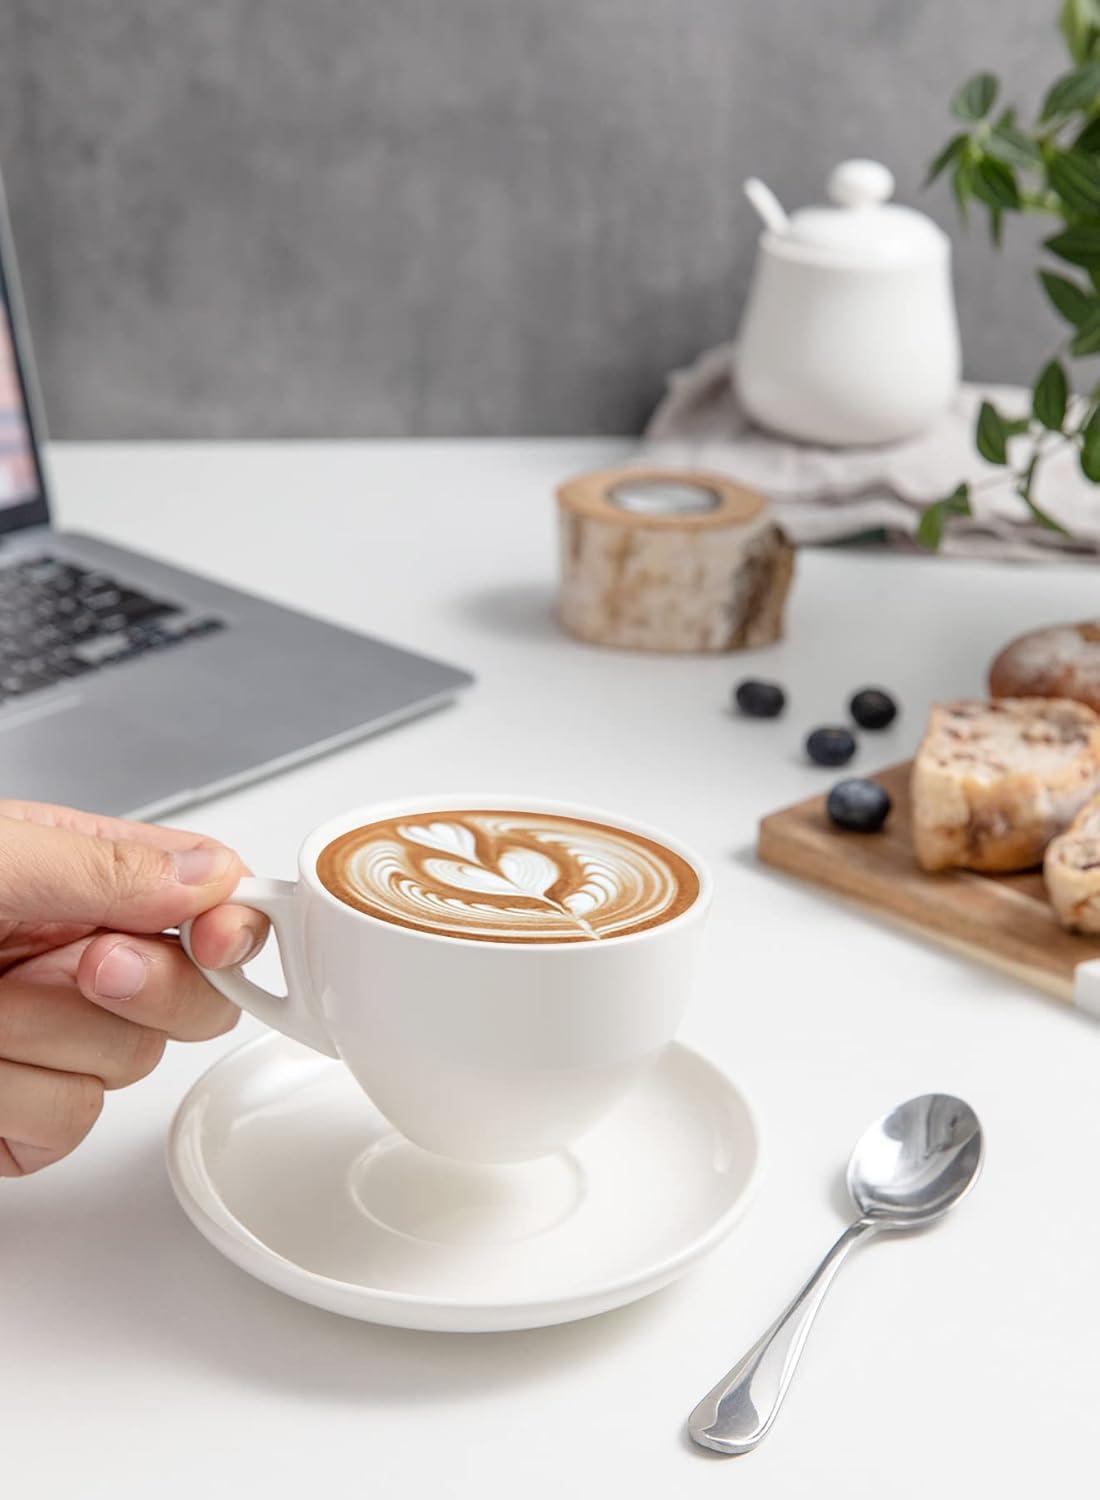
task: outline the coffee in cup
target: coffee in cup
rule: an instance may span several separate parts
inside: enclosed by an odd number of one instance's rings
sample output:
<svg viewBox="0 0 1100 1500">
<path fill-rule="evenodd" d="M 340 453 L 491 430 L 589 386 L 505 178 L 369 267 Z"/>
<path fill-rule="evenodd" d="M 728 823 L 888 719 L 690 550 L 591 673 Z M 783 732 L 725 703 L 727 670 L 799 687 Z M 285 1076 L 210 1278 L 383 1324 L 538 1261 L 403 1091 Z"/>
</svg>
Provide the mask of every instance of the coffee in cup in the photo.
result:
<svg viewBox="0 0 1100 1500">
<path fill-rule="evenodd" d="M 379 820 L 342 834 L 320 851 L 317 878 L 332 895 L 369 917 L 438 936 L 504 943 L 570 943 L 605 940 L 644 931 L 679 917 L 699 896 L 699 878 L 688 860 L 651 838 L 606 823 L 551 813 L 490 808 L 436 810 Z"/>
</svg>

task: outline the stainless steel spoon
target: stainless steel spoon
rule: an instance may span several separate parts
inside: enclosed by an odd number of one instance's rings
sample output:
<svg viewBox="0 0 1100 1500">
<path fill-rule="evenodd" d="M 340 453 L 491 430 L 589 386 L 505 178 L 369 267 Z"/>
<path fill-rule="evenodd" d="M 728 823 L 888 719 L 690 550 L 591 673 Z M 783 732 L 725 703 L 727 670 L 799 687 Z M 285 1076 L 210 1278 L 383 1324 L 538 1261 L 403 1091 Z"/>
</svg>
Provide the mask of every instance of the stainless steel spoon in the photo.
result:
<svg viewBox="0 0 1100 1500">
<path fill-rule="evenodd" d="M 983 1153 L 982 1131 L 976 1115 L 966 1103 L 949 1095 L 931 1094 L 908 1100 L 867 1130 L 856 1145 L 848 1165 L 846 1185 L 861 1215 L 845 1230 L 805 1286 L 779 1319 L 694 1409 L 687 1424 L 691 1438 L 703 1446 L 731 1455 L 749 1452 L 761 1442 L 775 1420 L 814 1319 L 832 1279 L 853 1245 L 880 1230 L 903 1230 L 921 1227 L 941 1217 L 969 1191 L 979 1174 Z"/>
</svg>

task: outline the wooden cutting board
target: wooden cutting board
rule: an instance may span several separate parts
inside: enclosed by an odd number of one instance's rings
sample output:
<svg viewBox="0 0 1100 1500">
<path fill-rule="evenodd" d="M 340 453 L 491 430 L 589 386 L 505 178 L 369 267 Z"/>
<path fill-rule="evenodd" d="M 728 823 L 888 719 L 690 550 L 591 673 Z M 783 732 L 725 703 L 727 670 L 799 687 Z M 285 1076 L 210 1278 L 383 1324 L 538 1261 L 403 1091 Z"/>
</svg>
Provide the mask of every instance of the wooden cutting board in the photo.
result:
<svg viewBox="0 0 1100 1500">
<path fill-rule="evenodd" d="M 1046 899 L 1041 871 L 993 877 L 959 870 L 926 875 L 916 863 L 910 835 L 909 762 L 876 774 L 893 799 L 893 810 L 883 832 L 869 835 L 840 831 L 827 818 L 823 794 L 764 817 L 759 829 L 758 854 L 765 863 L 852 899 L 882 917 L 1034 985 L 1052 995 L 1100 1015 L 1100 941 L 1072 934 L 1060 927 Z"/>
</svg>

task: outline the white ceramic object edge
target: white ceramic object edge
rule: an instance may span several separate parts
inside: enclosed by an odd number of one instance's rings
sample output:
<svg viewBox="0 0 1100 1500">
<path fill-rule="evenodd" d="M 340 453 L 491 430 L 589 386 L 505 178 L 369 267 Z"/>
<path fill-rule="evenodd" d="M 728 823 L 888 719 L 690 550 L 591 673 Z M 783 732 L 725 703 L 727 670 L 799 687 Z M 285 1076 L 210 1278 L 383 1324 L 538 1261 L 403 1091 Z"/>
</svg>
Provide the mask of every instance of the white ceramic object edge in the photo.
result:
<svg viewBox="0 0 1100 1500">
<path fill-rule="evenodd" d="M 166 1165 L 171 1187 L 184 1213 L 201 1235 L 233 1264 L 277 1291 L 335 1314 L 394 1327 L 433 1332 L 502 1332 L 556 1325 L 597 1315 L 662 1290 L 720 1245 L 752 1205 L 765 1166 L 759 1118 L 749 1099 L 718 1065 L 681 1043 L 672 1043 L 706 1069 L 739 1101 L 751 1139 L 753 1159 L 743 1187 L 724 1212 L 706 1229 L 665 1260 L 635 1275 L 591 1288 L 580 1295 L 504 1303 L 453 1301 L 395 1292 L 381 1292 L 314 1273 L 281 1256 L 245 1227 L 225 1206 L 200 1154 L 184 1156 L 182 1137 L 193 1105 L 209 1076 L 226 1063 L 269 1044 L 270 1038 L 262 1035 L 229 1052 L 194 1083 L 174 1113 L 166 1144 Z"/>
</svg>

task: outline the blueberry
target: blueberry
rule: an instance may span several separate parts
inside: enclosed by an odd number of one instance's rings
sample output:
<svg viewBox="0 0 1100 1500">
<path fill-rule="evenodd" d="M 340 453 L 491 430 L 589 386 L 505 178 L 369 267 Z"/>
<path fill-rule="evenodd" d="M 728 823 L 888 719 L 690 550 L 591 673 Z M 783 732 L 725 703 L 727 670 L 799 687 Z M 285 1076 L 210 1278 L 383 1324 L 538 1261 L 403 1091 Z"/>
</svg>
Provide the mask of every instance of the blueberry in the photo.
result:
<svg viewBox="0 0 1100 1500">
<path fill-rule="evenodd" d="M 875 781 L 859 778 L 850 778 L 838 782 L 829 792 L 826 802 L 826 810 L 832 822 L 839 827 L 851 831 L 870 833 L 881 829 L 891 809 L 891 798 L 884 788 Z"/>
<path fill-rule="evenodd" d="M 805 742 L 806 753 L 813 762 L 825 766 L 838 766 L 846 764 L 854 755 L 856 748 L 856 741 L 848 728 L 828 726 L 819 728 L 810 733 Z"/>
<path fill-rule="evenodd" d="M 849 703 L 849 710 L 854 720 L 860 727 L 871 730 L 879 730 L 888 726 L 896 717 L 898 710 L 895 700 L 884 690 L 873 688 L 866 688 L 854 694 Z"/>
<path fill-rule="evenodd" d="M 782 712 L 786 703 L 786 696 L 784 691 L 778 684 L 761 680 L 747 679 L 740 682 L 735 688 L 734 699 L 737 708 L 746 715 L 759 718 L 774 718 Z"/>
</svg>

